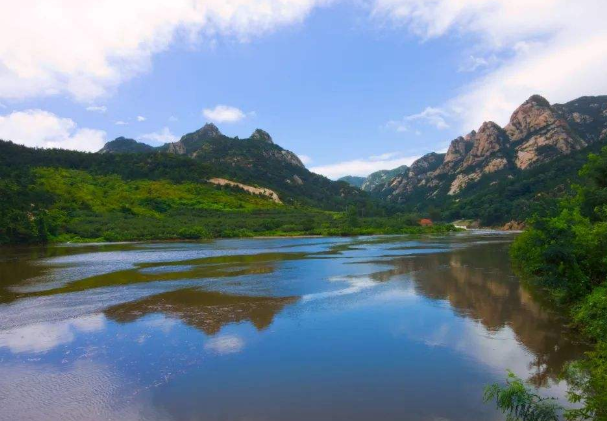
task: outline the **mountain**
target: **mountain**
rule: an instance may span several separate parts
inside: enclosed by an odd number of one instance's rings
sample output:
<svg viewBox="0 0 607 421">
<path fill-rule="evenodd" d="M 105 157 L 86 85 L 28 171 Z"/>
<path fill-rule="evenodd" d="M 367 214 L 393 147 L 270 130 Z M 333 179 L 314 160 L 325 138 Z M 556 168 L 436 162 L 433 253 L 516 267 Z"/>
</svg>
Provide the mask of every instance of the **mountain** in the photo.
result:
<svg viewBox="0 0 607 421">
<path fill-rule="evenodd" d="M 141 153 L 154 152 L 155 148 L 154 147 L 144 143 L 138 142 L 136 140 L 123 137 L 119 137 L 111 141 L 106 143 L 99 153 Z"/>
<path fill-rule="evenodd" d="M 378 186 L 384 184 L 396 176 L 407 171 L 408 167 L 404 165 L 391 170 L 382 170 L 372 173 L 366 177 L 350 176 L 345 176 L 337 180 L 339 181 L 343 181 L 355 187 L 361 188 L 363 190 L 369 192 L 373 191 Z"/>
<path fill-rule="evenodd" d="M 305 166 L 294 153 L 275 145 L 270 135 L 264 130 L 256 129 L 249 138 L 241 140 L 237 138 L 231 138 L 223 135 L 213 123 L 207 123 L 201 129 L 183 136 L 179 141 L 162 145 L 158 147 L 153 147 L 144 143 L 122 137 L 106 143 L 99 153 L 142 153 L 155 151 L 188 156 L 192 158 L 197 158 L 202 161 L 234 165 L 249 166 L 264 160 L 278 161 L 301 167 Z"/>
<path fill-rule="evenodd" d="M 153 152 L 190 158 L 197 162 L 205 164 L 212 168 L 213 177 L 223 178 L 249 185 L 253 185 L 274 190 L 286 204 L 298 204 L 331 210 L 343 210 L 349 204 L 370 199 L 361 192 L 346 183 L 332 181 L 323 176 L 310 172 L 295 154 L 277 145 L 266 131 L 257 128 L 248 138 L 226 137 L 213 123 L 207 123 L 199 130 L 182 136 L 179 141 L 165 144 L 156 148 L 130 139 L 118 138 L 106 144 L 99 152 L 105 154 L 136 154 Z"/>
<path fill-rule="evenodd" d="M 381 170 L 373 173 L 368 176 L 362 186 L 362 189 L 369 192 L 374 190 L 378 186 L 386 183 L 386 182 L 400 174 L 405 173 L 409 168 L 405 165 L 404 165 L 391 170 Z"/>
<path fill-rule="evenodd" d="M 361 188 L 366 179 L 365 177 L 355 176 L 345 176 L 340 178 L 336 181 L 341 181 L 345 182 L 354 187 Z"/>
<path fill-rule="evenodd" d="M 583 97 L 567 103 L 551 105 L 546 99 L 538 95 L 533 95 L 514 111 L 508 124 L 503 128 L 491 121 L 483 123 L 479 129 L 453 140 L 445 154 L 431 153 L 420 158 L 402 173 L 375 187 L 373 191 L 388 200 L 403 204 L 461 196 L 468 189 L 488 178 L 495 180 L 514 177 L 520 173 L 550 162 L 559 157 L 569 155 L 576 151 L 583 150 L 594 143 L 607 141 L 607 96 Z"/>
</svg>

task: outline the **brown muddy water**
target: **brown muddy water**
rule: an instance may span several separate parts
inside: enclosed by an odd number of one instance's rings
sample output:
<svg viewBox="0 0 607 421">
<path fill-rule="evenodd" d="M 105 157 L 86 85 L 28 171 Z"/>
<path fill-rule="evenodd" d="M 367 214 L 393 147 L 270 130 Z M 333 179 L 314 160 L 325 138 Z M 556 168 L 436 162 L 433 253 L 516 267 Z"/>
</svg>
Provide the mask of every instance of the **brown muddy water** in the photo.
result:
<svg viewBox="0 0 607 421">
<path fill-rule="evenodd" d="M 0 249 L 0 420 L 307 420 L 426 420 L 430 421 L 503 420 L 493 406 L 482 404 L 482 389 L 487 383 L 504 380 L 507 368 L 538 387 L 542 395 L 564 398 L 567 385 L 557 377 L 564 363 L 580 357 L 584 350 L 560 316 L 538 304 L 510 271 L 507 251 L 513 235 L 481 232 L 428 237 L 315 238 L 222 240 L 204 243 L 174 243 L 75 245 Z"/>
</svg>

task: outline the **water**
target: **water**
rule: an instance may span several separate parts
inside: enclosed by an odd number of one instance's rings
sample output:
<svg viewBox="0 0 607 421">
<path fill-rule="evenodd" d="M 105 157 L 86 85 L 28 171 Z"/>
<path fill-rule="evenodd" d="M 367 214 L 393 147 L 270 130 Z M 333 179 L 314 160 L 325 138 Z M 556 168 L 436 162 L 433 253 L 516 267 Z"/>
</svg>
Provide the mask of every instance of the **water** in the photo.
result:
<svg viewBox="0 0 607 421">
<path fill-rule="evenodd" d="M 511 273 L 507 252 L 512 235 L 489 233 L 468 233 L 433 237 L 395 237 L 220 240 L 206 243 L 79 245 L 0 249 L 0 420 L 422 420 L 503 420 L 493 406 L 482 404 L 482 389 L 488 383 L 504 380 L 507 368 L 539 387 L 543 395 L 565 398 L 566 384 L 557 378 L 564 363 L 581 356 L 584 349 L 559 315 L 540 306 Z"/>
</svg>

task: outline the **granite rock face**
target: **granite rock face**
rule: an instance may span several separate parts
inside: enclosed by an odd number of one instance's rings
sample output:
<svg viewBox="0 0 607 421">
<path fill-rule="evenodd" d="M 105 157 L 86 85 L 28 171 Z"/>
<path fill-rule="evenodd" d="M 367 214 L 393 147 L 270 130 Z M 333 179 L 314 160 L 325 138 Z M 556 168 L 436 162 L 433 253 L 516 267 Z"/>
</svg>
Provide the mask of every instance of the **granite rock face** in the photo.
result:
<svg viewBox="0 0 607 421">
<path fill-rule="evenodd" d="M 515 161 L 517 168 L 525 169 L 551 159 L 559 155 L 569 153 L 587 146 L 586 142 L 572 130 L 565 117 L 550 105 L 547 100 L 538 95 L 534 95 L 522 104 L 513 114 L 508 125 L 504 128 L 511 140 L 515 144 L 516 154 Z M 572 119 L 580 121 L 590 121 L 592 118 L 573 112 Z"/>
<path fill-rule="evenodd" d="M 550 161 L 555 158 L 584 148 L 594 142 L 607 140 L 607 96 L 591 97 L 583 97 L 565 104 L 552 105 L 544 98 L 538 95 L 533 95 L 513 112 L 509 122 L 504 128 L 493 122 L 484 122 L 478 130 L 457 138 L 451 142 L 446 154 L 428 154 L 412 164 L 410 169 L 375 187 L 375 191 L 394 201 L 405 202 L 413 197 L 419 199 L 420 195 L 426 198 L 442 195 L 456 195 L 490 174 L 501 174 L 505 177 Z"/>
</svg>

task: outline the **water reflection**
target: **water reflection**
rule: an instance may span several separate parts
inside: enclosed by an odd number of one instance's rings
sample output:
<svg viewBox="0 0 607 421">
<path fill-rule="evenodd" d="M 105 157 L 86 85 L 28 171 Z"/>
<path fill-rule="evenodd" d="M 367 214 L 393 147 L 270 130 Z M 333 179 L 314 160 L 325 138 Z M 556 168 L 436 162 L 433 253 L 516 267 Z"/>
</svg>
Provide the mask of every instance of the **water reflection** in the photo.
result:
<svg viewBox="0 0 607 421">
<path fill-rule="evenodd" d="M 217 334 L 224 325 L 246 321 L 250 321 L 258 330 L 262 330 L 270 326 L 275 316 L 287 305 L 295 302 L 298 298 L 292 297 L 256 297 L 231 295 L 217 292 L 209 292 L 193 288 L 187 288 L 155 295 L 139 300 L 110 307 L 105 311 L 106 317 L 121 323 L 129 323 L 149 314 L 162 313 L 167 317 L 176 318 L 191 326 L 196 328 L 209 335 Z"/>
<path fill-rule="evenodd" d="M 231 240 L 197 244 L 149 244 L 95 245 L 11 250 L 0 258 L 0 405 L 12 419 L 210 419 L 366 420 L 374 416 L 387 420 L 502 420 L 493 408 L 482 405 L 482 386 L 503 379 L 507 367 L 541 387 L 543 395 L 564 396 L 565 385 L 556 380 L 564 363 L 580 356 L 584 349 L 559 315 L 539 305 L 511 273 L 507 256 L 508 236 L 466 234 L 441 237 L 380 237 L 345 239 Z M 72 395 L 89 405 L 76 404 Z M 61 382 L 70 383 L 59 391 Z"/>
<path fill-rule="evenodd" d="M 105 319 L 102 314 L 97 314 L 56 322 L 48 322 L 36 323 L 10 329 L 0 331 L 0 348 L 5 347 L 14 353 L 30 352 L 37 353 L 51 350 L 59 345 L 72 342 L 78 332 L 92 332 L 102 330 L 105 325 Z"/>
<path fill-rule="evenodd" d="M 504 329 L 511 330 L 516 338 L 534 357 L 528 368 L 532 373 L 529 379 L 537 386 L 546 386 L 548 379 L 557 379 L 564 364 L 571 359 L 571 355 L 579 355 L 587 348 L 582 344 L 575 342 L 575 333 L 566 327 L 564 318 L 537 303 L 512 274 L 509 265 L 507 246 L 498 244 L 490 247 L 484 246 L 477 246 L 466 248 L 447 254 L 436 254 L 392 259 L 393 269 L 374 274 L 374 278 L 383 281 L 404 274 L 409 274 L 413 280 L 418 293 L 434 300 L 445 300 L 453 310 L 462 316 L 480 322 L 488 334 L 497 334 Z"/>
</svg>

